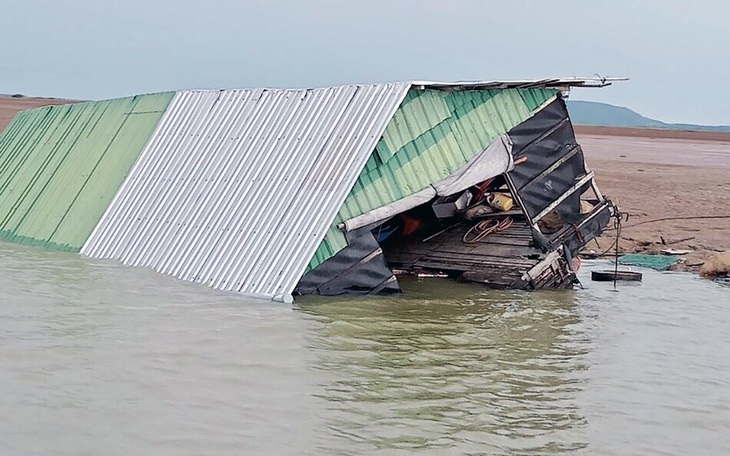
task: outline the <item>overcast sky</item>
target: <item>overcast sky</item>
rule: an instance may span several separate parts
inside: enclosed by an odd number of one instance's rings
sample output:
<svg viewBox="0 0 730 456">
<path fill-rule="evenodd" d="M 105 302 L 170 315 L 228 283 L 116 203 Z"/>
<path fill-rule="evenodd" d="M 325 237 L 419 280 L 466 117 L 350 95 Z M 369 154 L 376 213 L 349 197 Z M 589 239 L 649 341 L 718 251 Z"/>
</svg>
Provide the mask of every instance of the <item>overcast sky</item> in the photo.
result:
<svg viewBox="0 0 730 456">
<path fill-rule="evenodd" d="M 0 10 L 0 93 L 91 99 L 109 98 L 150 92 L 195 88 L 297 87 L 408 80 L 483 80 L 537 78 L 552 76 L 627 76 L 632 80 L 603 89 L 576 89 L 571 98 L 597 100 L 625 106 L 662 121 L 719 124 L 730 124 L 730 61 L 728 57 L 730 1 L 628 0 L 596 1 L 442 0 L 263 0 L 6 0 Z"/>
</svg>

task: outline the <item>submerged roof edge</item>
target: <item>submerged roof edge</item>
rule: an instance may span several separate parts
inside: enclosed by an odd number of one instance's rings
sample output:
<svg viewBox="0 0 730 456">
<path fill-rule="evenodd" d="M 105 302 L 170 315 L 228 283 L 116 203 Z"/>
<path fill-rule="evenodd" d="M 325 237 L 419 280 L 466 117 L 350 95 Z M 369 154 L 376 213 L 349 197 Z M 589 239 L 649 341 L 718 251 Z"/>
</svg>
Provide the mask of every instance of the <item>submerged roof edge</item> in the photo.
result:
<svg viewBox="0 0 730 456">
<path fill-rule="evenodd" d="M 183 241 L 210 235 L 186 231 L 184 236 L 169 235 L 163 228 L 145 227 L 153 235 L 151 239 L 141 240 L 133 233 L 119 231 L 121 220 L 135 212 L 134 206 L 154 212 L 158 206 L 154 200 L 137 201 L 140 196 L 137 186 L 142 184 L 146 175 L 157 171 L 156 159 L 167 153 L 180 162 L 198 157 L 187 157 L 177 149 L 179 135 L 161 135 L 159 129 L 202 128 L 201 134 L 213 128 L 217 117 L 232 112 L 223 104 L 208 100 L 209 107 L 198 106 L 194 99 L 198 96 L 217 98 L 216 90 L 180 91 L 158 126 L 155 140 L 148 144 L 104 215 L 81 250 L 82 255 L 100 258 L 114 258 L 130 265 L 148 266 L 160 272 L 189 281 L 205 283 L 212 287 L 285 302 L 291 300 L 291 294 L 321 242 L 387 126 L 412 86 L 409 82 L 314 89 L 320 99 L 304 111 L 257 95 L 268 91 L 264 89 L 234 89 L 221 91 L 236 101 L 249 103 L 247 109 L 275 113 L 274 121 L 267 121 L 259 139 L 269 145 L 262 150 L 252 144 L 243 144 L 251 161 L 279 152 L 286 141 L 279 137 L 283 128 L 306 131 L 326 126 L 328 140 L 298 145 L 300 157 L 318 157 L 316 162 L 272 161 L 266 181 L 256 181 L 254 193 L 268 196 L 270 188 L 291 187 L 295 181 L 287 177 L 288 173 L 302 174 L 302 179 L 317 178 L 319 174 L 328 187 L 313 198 L 308 196 L 311 192 L 283 192 L 293 199 L 286 206 L 307 208 L 317 202 L 318 211 L 311 211 L 311 220 L 301 216 L 295 225 L 306 225 L 308 229 L 288 235 L 266 222 L 262 233 L 272 229 L 271 238 L 248 239 L 248 233 L 255 233 L 258 228 L 233 235 L 220 242 L 247 246 L 240 252 L 227 252 L 222 259 L 207 261 L 218 253 L 217 241 L 197 252 L 197 242 L 184 252 L 178 247 Z M 265 205 L 258 208 L 246 203 L 236 212 L 254 222 L 259 219 L 290 220 L 289 212 L 263 217 L 272 210 Z M 209 153 L 215 156 L 213 167 L 229 161 L 236 146 L 213 146 Z M 326 107 L 340 113 L 335 117 L 306 115 L 308 110 Z M 210 198 L 222 207 L 231 196 L 217 191 Z M 239 284 L 240 274 L 255 266 L 256 271 L 251 279 Z M 176 210 L 180 213 L 194 213 L 182 200 Z M 356 134 L 352 145 L 342 148 L 343 137 Z M 274 264 L 266 259 L 270 257 L 283 257 L 283 264 Z M 276 253 L 272 252 L 272 241 L 282 241 Z M 241 116 L 227 121 L 237 125 L 245 121 Z M 335 180 L 332 173 L 338 168 L 345 172 Z M 246 134 L 234 134 L 230 137 L 239 142 Z M 248 184 L 241 183 L 236 192 L 241 193 Z M 211 218 L 216 221 L 222 217 L 217 211 Z M 294 89 L 302 94 L 307 89 Z M 150 250 L 160 250 L 152 256 Z M 161 187 L 160 192 L 169 191 Z"/>
</svg>

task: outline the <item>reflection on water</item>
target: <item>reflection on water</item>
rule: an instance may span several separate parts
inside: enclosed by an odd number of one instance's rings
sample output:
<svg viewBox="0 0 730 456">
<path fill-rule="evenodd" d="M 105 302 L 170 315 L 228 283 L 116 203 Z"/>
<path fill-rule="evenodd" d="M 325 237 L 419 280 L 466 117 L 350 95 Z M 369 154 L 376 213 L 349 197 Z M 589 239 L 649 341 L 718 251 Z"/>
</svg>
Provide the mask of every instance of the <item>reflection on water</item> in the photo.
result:
<svg viewBox="0 0 730 456">
<path fill-rule="evenodd" d="M 344 300 L 309 299 L 299 306 L 304 313 L 317 316 L 327 324 L 310 343 L 321 351 L 319 368 L 334 374 L 323 395 L 331 412 L 327 427 L 365 453 L 367 449 L 432 449 L 435 454 L 443 454 L 445 449 L 454 448 L 467 453 L 489 452 L 508 448 L 541 453 L 581 448 L 586 444 L 569 437 L 586 422 L 575 401 L 586 367 L 582 359 L 586 352 L 586 337 L 581 331 L 573 293 L 524 293 L 488 292 L 439 280 L 418 284 L 404 283 L 410 294 L 407 298 Z"/>
<path fill-rule="evenodd" d="M 371 455 L 426 454 L 729 454 L 730 419 L 730 289 L 687 275 L 644 271 L 644 282 L 611 291 L 610 285 L 588 282 L 590 264 L 584 274 L 586 289 L 569 292 L 489 292 L 478 287 L 437 280 L 404 283 L 407 295 L 385 298 L 307 298 L 290 307 L 274 303 L 250 301 L 139 269 L 26 247 L 0 243 L 0 445 L 1 455 L 152 454 L 156 455 L 247 454 Z"/>
</svg>

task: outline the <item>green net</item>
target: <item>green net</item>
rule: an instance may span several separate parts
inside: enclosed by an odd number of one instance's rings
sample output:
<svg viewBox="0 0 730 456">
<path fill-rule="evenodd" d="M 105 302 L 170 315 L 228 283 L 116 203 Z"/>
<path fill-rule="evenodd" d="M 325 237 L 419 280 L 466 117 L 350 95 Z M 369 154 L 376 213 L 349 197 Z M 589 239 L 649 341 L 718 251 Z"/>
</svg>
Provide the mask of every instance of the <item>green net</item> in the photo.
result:
<svg viewBox="0 0 730 456">
<path fill-rule="evenodd" d="M 619 257 L 619 264 L 649 268 L 657 270 L 665 270 L 680 260 L 681 256 L 675 255 L 661 255 L 639 254 L 629 254 Z"/>
</svg>

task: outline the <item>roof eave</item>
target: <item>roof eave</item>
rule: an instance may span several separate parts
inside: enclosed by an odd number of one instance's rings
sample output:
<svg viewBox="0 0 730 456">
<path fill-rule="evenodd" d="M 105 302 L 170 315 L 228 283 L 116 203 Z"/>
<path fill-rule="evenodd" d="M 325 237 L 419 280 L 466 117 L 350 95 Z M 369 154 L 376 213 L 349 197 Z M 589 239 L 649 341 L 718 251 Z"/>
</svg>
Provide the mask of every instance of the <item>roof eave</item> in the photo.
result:
<svg viewBox="0 0 730 456">
<path fill-rule="evenodd" d="M 497 81 L 474 81 L 452 82 L 422 81 L 415 81 L 412 83 L 413 87 L 419 89 L 452 90 L 509 89 L 550 88 L 565 90 L 575 87 L 599 88 L 608 86 L 615 82 L 628 80 L 628 78 L 620 77 L 595 77 L 585 78 L 574 77 L 570 78 L 552 78 L 529 80 Z"/>
</svg>

